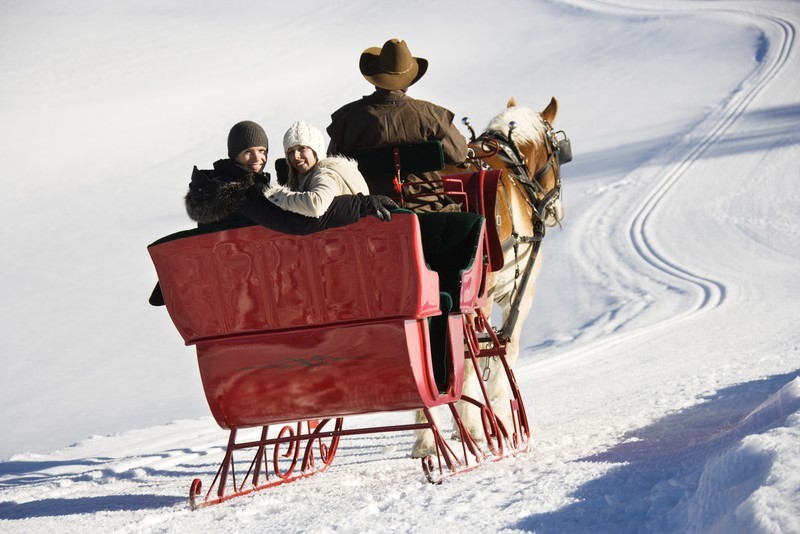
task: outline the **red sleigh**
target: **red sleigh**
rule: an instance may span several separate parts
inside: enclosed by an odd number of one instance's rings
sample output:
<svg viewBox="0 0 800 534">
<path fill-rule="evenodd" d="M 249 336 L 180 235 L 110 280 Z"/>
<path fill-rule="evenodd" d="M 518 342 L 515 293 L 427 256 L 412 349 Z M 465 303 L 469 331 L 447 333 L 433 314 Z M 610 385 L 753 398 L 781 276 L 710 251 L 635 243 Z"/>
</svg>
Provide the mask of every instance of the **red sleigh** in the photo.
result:
<svg viewBox="0 0 800 534">
<path fill-rule="evenodd" d="M 423 471 L 432 482 L 527 449 L 530 433 L 523 404 L 513 374 L 504 360 L 504 347 L 479 310 L 485 303 L 485 281 L 496 245 L 487 238 L 485 219 L 480 213 L 434 213 L 418 215 L 399 212 L 387 223 L 368 217 L 359 223 L 306 236 L 281 234 L 256 225 L 178 232 L 148 246 L 169 315 L 186 343 L 196 346 L 201 379 L 211 412 L 220 426 L 231 430 L 227 450 L 214 479 L 205 492 L 199 479 L 194 479 L 189 493 L 193 509 L 322 472 L 332 463 L 341 437 L 367 433 L 428 430 L 434 433 L 437 453 L 422 459 Z M 479 359 L 492 356 L 503 360 L 511 391 L 511 424 L 499 420 L 481 382 L 482 399 L 463 396 L 464 365 L 473 365 L 479 377 Z M 381 427 L 349 428 L 345 423 L 347 416 L 367 413 L 423 410 L 426 422 Z M 451 177 L 450 191 L 462 194 L 478 211 L 486 210 L 478 193 L 488 177 L 474 173 Z M 484 439 L 475 439 L 464 432 L 455 404 L 461 400 L 481 409 Z M 461 440 L 447 439 L 431 415 L 432 407 L 447 406 Z M 237 430 L 260 427 L 258 439 L 237 441 Z"/>
</svg>

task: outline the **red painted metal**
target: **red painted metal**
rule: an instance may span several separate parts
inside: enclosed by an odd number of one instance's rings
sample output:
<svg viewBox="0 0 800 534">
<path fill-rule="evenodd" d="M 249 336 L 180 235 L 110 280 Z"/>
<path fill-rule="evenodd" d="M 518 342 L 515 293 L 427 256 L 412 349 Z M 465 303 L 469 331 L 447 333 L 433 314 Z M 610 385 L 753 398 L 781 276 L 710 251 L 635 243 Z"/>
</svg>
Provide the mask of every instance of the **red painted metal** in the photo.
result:
<svg viewBox="0 0 800 534">
<path fill-rule="evenodd" d="M 428 326 L 425 320 L 395 319 L 364 324 L 318 327 L 301 331 L 284 331 L 253 337 L 227 339 L 197 344 L 198 362 L 203 385 L 212 414 L 223 428 L 239 428 L 292 421 L 385 411 L 409 410 L 422 406 L 433 406 L 458 399 L 464 377 L 453 371 L 448 392 L 439 393 L 433 377 L 428 348 Z M 454 346 L 463 346 L 463 337 L 454 335 Z M 455 371 L 463 370 L 463 358 L 457 360 Z M 452 319 L 460 323 L 460 315 Z"/>
<path fill-rule="evenodd" d="M 231 430 L 229 441 L 225 456 L 208 490 L 203 495 L 201 479 L 194 479 L 190 487 L 189 501 L 192 509 L 197 509 L 216 504 L 241 496 L 305 478 L 327 470 L 334 458 L 341 434 L 343 420 L 339 417 L 334 423 L 334 429 L 327 431 L 323 431 L 329 420 L 297 422 L 296 427 L 284 426 L 275 438 L 268 438 L 268 427 L 263 427 L 260 439 L 252 442 L 236 442 L 237 430 Z M 249 468 L 237 485 L 234 457 L 237 451 L 256 448 L 256 452 L 249 464 Z M 281 456 L 288 461 L 288 466 L 280 464 Z M 301 431 L 304 423 L 308 432 Z M 314 460 L 318 454 L 319 464 Z M 282 445 L 287 449 L 282 453 Z"/>
<path fill-rule="evenodd" d="M 500 178 L 500 170 L 489 170 L 483 169 L 479 171 L 442 176 L 443 185 L 445 192 L 466 202 L 468 211 L 482 215 L 487 219 L 485 247 L 488 258 L 488 270 L 493 272 L 501 269 L 504 264 L 504 258 L 495 220 L 495 211 L 498 182 Z"/>
</svg>

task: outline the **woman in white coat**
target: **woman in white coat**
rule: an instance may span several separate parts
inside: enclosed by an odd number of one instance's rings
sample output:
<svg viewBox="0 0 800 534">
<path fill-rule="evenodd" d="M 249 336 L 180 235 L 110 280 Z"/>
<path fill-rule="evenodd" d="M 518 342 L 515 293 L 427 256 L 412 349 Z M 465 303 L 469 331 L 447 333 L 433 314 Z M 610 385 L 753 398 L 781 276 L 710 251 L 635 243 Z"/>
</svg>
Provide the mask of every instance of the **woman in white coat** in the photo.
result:
<svg viewBox="0 0 800 534">
<path fill-rule="evenodd" d="M 361 193 L 365 195 L 370 194 L 364 178 L 358 169 L 357 162 L 342 156 L 326 157 L 325 146 L 321 130 L 305 122 L 299 121 L 293 124 L 284 135 L 283 144 L 289 169 L 289 175 L 286 187 L 275 183 L 265 190 L 265 196 L 273 203 L 285 210 L 312 217 L 320 217 L 326 212 L 335 196 Z"/>
</svg>

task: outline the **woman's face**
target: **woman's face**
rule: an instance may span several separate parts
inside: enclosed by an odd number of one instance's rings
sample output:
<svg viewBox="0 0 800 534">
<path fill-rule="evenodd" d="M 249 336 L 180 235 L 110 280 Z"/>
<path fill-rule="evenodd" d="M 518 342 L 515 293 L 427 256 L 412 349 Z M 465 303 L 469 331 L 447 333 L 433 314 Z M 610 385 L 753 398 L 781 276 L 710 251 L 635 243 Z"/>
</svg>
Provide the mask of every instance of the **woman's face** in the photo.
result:
<svg viewBox="0 0 800 534">
<path fill-rule="evenodd" d="M 235 159 L 235 162 L 242 167 L 252 172 L 261 172 L 266 163 L 267 155 L 267 151 L 266 147 L 250 147 L 240 152 Z"/>
<path fill-rule="evenodd" d="M 308 174 L 317 163 L 317 159 L 313 150 L 306 146 L 296 145 L 289 148 L 286 153 L 288 161 L 295 170 L 301 175 Z"/>
</svg>

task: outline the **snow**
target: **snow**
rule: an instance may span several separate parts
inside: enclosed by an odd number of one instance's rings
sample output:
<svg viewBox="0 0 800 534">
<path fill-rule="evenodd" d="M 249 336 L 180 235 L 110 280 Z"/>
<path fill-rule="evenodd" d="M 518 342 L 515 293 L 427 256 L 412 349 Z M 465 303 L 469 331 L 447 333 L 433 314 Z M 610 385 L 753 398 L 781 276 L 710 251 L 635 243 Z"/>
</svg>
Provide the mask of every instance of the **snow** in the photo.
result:
<svg viewBox="0 0 800 534">
<path fill-rule="evenodd" d="M 800 332 L 797 328 L 800 254 L 800 61 L 797 38 L 800 8 L 796 1 L 512 0 L 495 5 L 454 0 L 361 1 L 288 3 L 74 0 L 70 3 L 5 1 L 0 8 L 0 157 L 5 165 L 0 199 L 3 291 L 0 393 L 0 529 L 4 532 L 241 532 L 400 532 L 472 530 L 502 532 L 800 532 Z M 482 127 L 514 96 L 521 105 L 542 109 L 553 94 L 561 103 L 555 125 L 570 134 L 575 160 L 564 168 L 566 221 L 546 235 L 543 268 L 516 371 L 535 435 L 532 451 L 430 486 L 410 453 L 411 435 L 389 434 L 343 439 L 332 469 L 321 475 L 191 513 L 186 501 L 193 477 L 209 480 L 221 459 L 227 436 L 209 416 L 191 347 L 184 347 L 165 311 L 146 304 L 156 276 L 145 246 L 163 235 L 191 227 L 181 205 L 192 165 L 208 165 L 223 154 L 228 128 L 241 119 L 258 120 L 272 139 L 271 166 L 284 131 L 296 119 L 325 127 L 333 109 L 371 91 L 356 69 L 359 52 L 392 37 L 406 38 L 413 54 L 429 59 L 431 68 L 409 94 L 439 103 Z M 375 424 L 411 422 L 410 413 L 362 416 Z"/>
</svg>

